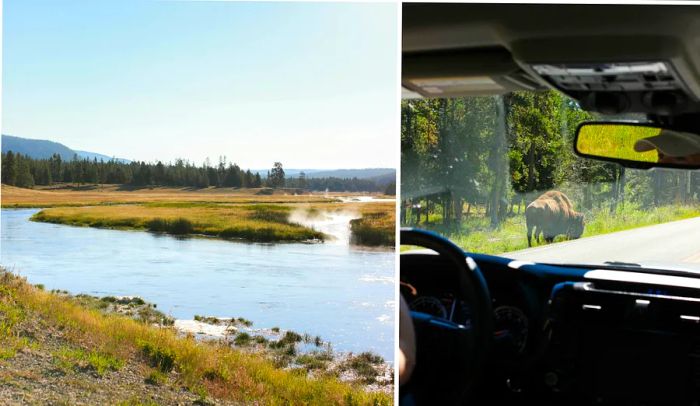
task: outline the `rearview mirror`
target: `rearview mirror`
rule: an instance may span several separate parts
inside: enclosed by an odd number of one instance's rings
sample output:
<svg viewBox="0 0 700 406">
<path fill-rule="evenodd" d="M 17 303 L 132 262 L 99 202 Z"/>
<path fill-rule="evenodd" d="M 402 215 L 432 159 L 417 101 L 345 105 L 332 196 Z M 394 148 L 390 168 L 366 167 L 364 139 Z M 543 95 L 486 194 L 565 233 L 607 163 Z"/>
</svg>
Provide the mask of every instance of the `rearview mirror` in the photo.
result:
<svg viewBox="0 0 700 406">
<path fill-rule="evenodd" d="M 574 145 L 574 149 L 577 155 L 588 158 L 619 163 L 625 166 L 637 168 L 668 167 L 673 168 L 700 168 L 700 135 L 666 129 L 655 125 L 642 123 L 610 122 L 588 122 L 580 125 L 577 130 Z"/>
</svg>

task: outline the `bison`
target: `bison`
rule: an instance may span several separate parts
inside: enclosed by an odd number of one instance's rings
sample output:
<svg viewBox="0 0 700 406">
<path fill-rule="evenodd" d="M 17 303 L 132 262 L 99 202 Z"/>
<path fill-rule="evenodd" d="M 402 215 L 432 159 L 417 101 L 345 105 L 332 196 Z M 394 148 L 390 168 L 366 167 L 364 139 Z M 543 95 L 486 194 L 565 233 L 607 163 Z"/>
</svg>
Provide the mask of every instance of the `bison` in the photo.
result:
<svg viewBox="0 0 700 406">
<path fill-rule="evenodd" d="M 544 240 L 549 243 L 553 242 L 554 238 L 558 235 L 564 235 L 570 239 L 576 239 L 580 237 L 584 230 L 584 218 L 583 214 L 574 211 L 572 203 L 566 195 L 558 191 L 550 191 L 543 194 L 527 206 L 525 213 L 526 218 L 528 246 L 531 246 L 531 240 L 534 230 L 534 238 L 540 243 L 540 235 L 544 234 Z"/>
</svg>

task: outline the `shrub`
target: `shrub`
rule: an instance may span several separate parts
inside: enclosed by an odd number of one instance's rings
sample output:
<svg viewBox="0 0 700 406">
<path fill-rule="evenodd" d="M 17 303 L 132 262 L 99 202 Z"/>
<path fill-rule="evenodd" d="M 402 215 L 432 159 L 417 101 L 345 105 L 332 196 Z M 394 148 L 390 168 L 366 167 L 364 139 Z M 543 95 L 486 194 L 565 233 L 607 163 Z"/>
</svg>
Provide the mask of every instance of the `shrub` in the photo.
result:
<svg viewBox="0 0 700 406">
<path fill-rule="evenodd" d="M 163 372 L 170 372 L 175 366 L 175 354 L 173 350 L 165 347 L 161 347 L 146 341 L 139 341 L 138 344 L 143 354 L 148 358 L 151 363 L 151 365 Z"/>
<path fill-rule="evenodd" d="M 234 340 L 234 344 L 237 346 L 245 346 L 249 345 L 251 340 L 251 336 L 247 333 L 243 332 L 237 334 Z"/>
</svg>

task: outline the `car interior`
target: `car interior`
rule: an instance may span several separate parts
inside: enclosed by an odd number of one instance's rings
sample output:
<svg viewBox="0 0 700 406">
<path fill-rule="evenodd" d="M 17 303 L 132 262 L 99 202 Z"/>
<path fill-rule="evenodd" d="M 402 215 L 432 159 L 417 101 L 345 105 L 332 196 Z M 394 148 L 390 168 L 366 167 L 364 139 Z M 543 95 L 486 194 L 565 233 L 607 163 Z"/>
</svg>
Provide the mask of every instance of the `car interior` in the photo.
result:
<svg viewBox="0 0 700 406">
<path fill-rule="evenodd" d="M 401 231 L 401 244 L 424 248 L 402 251 L 400 262 L 401 295 L 410 306 L 416 345 L 415 367 L 409 380 L 400 387 L 400 404 L 675 405 L 696 405 L 700 403 L 700 273 L 685 270 L 641 267 L 635 264 L 613 262 L 597 266 L 556 265 L 523 261 L 466 251 L 437 233 L 407 228 Z M 404 98 L 446 98 L 473 95 L 496 95 L 513 91 L 555 89 L 576 100 L 583 109 L 610 115 L 641 113 L 647 118 L 643 123 L 592 123 L 580 127 L 573 148 L 580 157 L 605 160 L 636 168 L 666 167 L 700 169 L 700 161 L 647 159 L 641 135 L 627 142 L 640 156 L 580 147 L 580 141 L 595 129 L 614 135 L 616 127 L 632 127 L 676 135 L 670 143 L 683 153 L 700 135 L 700 6 L 477 4 L 433 4 L 409 3 L 403 5 L 402 84 Z"/>
</svg>

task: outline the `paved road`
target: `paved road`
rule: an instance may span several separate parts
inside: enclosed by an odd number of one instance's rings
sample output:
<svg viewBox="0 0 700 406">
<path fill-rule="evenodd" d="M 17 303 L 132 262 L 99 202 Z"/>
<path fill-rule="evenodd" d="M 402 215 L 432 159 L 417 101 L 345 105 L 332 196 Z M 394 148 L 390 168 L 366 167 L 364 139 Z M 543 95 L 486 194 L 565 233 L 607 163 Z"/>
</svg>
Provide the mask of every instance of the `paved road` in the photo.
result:
<svg viewBox="0 0 700 406">
<path fill-rule="evenodd" d="M 558 243 L 538 246 L 501 255 L 515 259 L 542 262 L 569 263 L 600 263 L 606 261 L 613 261 L 634 262 L 649 265 L 656 263 L 675 263 L 688 266 L 694 269 L 700 269 L 700 217 L 668 223 Z"/>
</svg>

